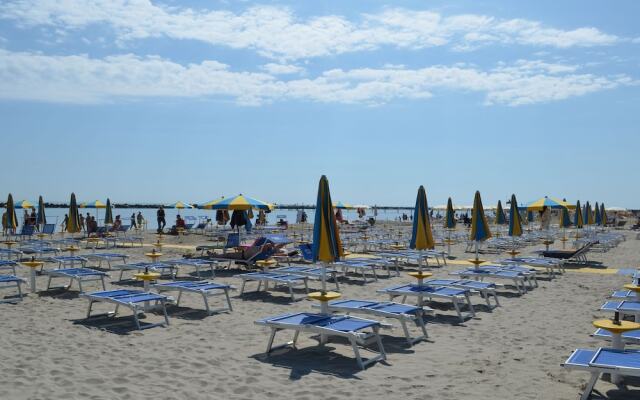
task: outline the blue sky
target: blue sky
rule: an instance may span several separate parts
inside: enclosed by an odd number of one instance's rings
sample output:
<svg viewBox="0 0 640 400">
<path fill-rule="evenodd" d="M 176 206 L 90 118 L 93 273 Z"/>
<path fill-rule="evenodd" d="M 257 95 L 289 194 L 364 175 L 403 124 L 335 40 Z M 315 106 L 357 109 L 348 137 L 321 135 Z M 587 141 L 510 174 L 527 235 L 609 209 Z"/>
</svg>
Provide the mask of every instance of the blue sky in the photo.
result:
<svg viewBox="0 0 640 400">
<path fill-rule="evenodd" d="M 313 203 L 320 174 L 329 176 L 333 199 L 347 202 L 392 205 L 412 205 L 418 185 L 425 185 L 431 205 L 444 203 L 449 195 L 457 204 L 471 204 L 475 190 L 480 190 L 487 205 L 515 194 L 521 202 L 547 195 L 638 208 L 639 187 L 633 183 L 632 169 L 640 144 L 639 88 L 640 34 L 633 17 L 640 14 L 640 3 L 635 1 L 601 2 L 565 1 L 561 2 L 445 1 L 254 2 L 236 1 L 84 1 L 8 0 L 0 3 L 0 112 L 4 153 L 0 185 L 0 197 L 11 191 L 15 198 L 66 200 L 73 190 L 81 200 L 110 197 L 114 202 L 200 202 L 240 193 L 279 203 Z"/>
</svg>

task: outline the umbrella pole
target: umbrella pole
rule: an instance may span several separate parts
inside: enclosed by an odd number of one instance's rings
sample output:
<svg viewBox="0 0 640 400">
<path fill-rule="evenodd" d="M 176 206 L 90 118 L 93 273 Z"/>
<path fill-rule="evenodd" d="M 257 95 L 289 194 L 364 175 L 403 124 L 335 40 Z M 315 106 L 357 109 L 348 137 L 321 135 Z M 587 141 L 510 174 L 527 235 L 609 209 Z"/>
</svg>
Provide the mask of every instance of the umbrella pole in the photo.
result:
<svg viewBox="0 0 640 400">
<path fill-rule="evenodd" d="M 476 269 L 478 268 L 479 264 L 479 242 L 477 241 L 475 241 L 475 260 L 476 262 L 474 264 Z"/>
<path fill-rule="evenodd" d="M 451 254 L 451 228 L 447 229 L 448 233 L 447 243 L 448 245 L 448 250 L 447 252 L 450 258 Z"/>
</svg>

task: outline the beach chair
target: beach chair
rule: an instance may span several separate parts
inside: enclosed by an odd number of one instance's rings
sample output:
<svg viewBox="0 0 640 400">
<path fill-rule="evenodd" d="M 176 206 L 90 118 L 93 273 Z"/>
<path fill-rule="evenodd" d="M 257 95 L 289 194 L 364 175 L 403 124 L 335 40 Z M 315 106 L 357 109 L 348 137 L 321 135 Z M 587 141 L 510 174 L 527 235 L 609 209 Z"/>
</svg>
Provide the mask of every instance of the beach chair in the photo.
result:
<svg viewBox="0 0 640 400">
<path fill-rule="evenodd" d="M 367 276 L 367 272 L 373 276 L 373 281 L 377 281 L 378 277 L 376 273 L 376 266 L 371 263 L 359 261 L 344 260 L 342 261 L 338 261 L 331 264 L 332 265 L 342 269 L 343 274 L 346 276 L 350 270 L 353 270 L 355 274 L 359 273 L 362 277 L 364 284 L 368 283 Z"/>
<path fill-rule="evenodd" d="M 634 330 L 632 331 L 627 331 L 621 335 L 623 343 L 636 345 L 640 344 L 640 330 Z M 593 337 L 609 341 L 613 340 L 612 339 L 612 335 L 609 331 L 599 328 L 592 334 Z"/>
<path fill-rule="evenodd" d="M 79 292 L 83 294 L 83 283 L 97 281 L 101 282 L 102 289 L 106 290 L 104 279 L 104 277 L 109 275 L 104 272 L 88 268 L 68 268 L 64 269 L 56 269 L 43 272 L 48 276 L 47 290 L 51 290 L 51 283 L 53 278 L 61 278 L 69 280 L 69 285 L 60 288 L 69 289 L 72 285 L 73 281 L 77 282 L 79 288 Z"/>
<path fill-rule="evenodd" d="M 119 261 L 126 265 L 129 256 L 125 254 L 115 253 L 94 253 L 88 254 L 83 256 L 90 261 L 94 261 L 98 262 L 97 268 L 102 268 L 102 263 L 105 262 L 110 270 L 112 266 L 111 262 Z"/>
<path fill-rule="evenodd" d="M 557 250 L 541 251 L 540 253 L 543 257 L 559 259 L 565 260 L 566 262 L 587 263 L 586 253 L 598 242 L 588 242 L 583 246 L 575 250 Z"/>
<path fill-rule="evenodd" d="M 97 302 L 104 302 L 116 305 L 115 311 L 107 313 L 107 316 L 115 317 L 120 306 L 128 308 L 132 311 L 136 328 L 139 330 L 146 329 L 157 326 L 169 325 L 169 321 L 166 309 L 166 304 L 168 297 L 163 295 L 139 290 L 120 289 L 82 294 L 80 295 L 88 300 L 89 304 L 86 319 L 92 318 L 91 312 L 93 304 Z M 139 319 L 138 314 L 143 312 L 147 306 L 151 302 L 155 303 L 155 307 L 161 307 L 164 315 L 164 322 L 141 326 Z"/>
<path fill-rule="evenodd" d="M 34 235 L 35 231 L 35 226 L 33 225 L 22 225 L 20 231 L 15 234 L 14 237 L 19 240 L 24 240 L 30 238 Z"/>
<path fill-rule="evenodd" d="M 458 279 L 427 279 L 422 283 L 432 286 L 442 286 L 468 290 L 474 293 L 478 293 L 485 299 L 487 306 L 491 309 L 500 306 L 498 297 L 496 292 L 497 284 L 490 282 L 484 282 L 472 280 Z M 494 298 L 495 305 L 492 305 L 490 301 L 490 296 Z"/>
<path fill-rule="evenodd" d="M 225 311 L 233 311 L 229 295 L 229 290 L 235 290 L 234 286 L 207 281 L 177 281 L 173 282 L 152 285 L 159 293 L 166 292 L 176 291 L 179 293 L 176 302 L 176 306 L 179 306 L 181 298 L 183 293 L 193 293 L 201 295 L 203 299 L 206 311 L 209 315 Z M 226 299 L 227 307 L 211 310 L 209 304 L 209 297 L 216 296 L 219 295 L 224 295 Z"/>
<path fill-rule="evenodd" d="M 513 264 L 517 265 L 520 264 L 524 264 L 532 267 L 541 268 L 545 270 L 547 274 L 550 278 L 554 278 L 556 273 L 565 273 L 564 260 L 536 257 L 513 257 L 515 258 L 510 258 L 497 261 L 502 264 Z"/>
<path fill-rule="evenodd" d="M 299 275 L 306 276 L 312 279 L 317 280 L 321 280 L 323 272 L 322 267 L 307 265 L 292 265 L 274 269 L 270 272 L 278 273 Z M 338 271 L 332 268 L 325 268 L 325 278 L 334 282 L 336 286 L 336 290 L 339 291 L 340 289 L 338 279 Z"/>
<path fill-rule="evenodd" d="M 589 399 L 597 381 L 603 373 L 614 373 L 621 376 L 640 377 L 640 351 L 636 350 L 617 350 L 606 348 L 601 348 L 596 350 L 582 349 L 576 349 L 561 366 L 568 369 L 573 370 L 587 371 L 591 373 L 591 377 L 580 398 L 582 400 L 587 400 Z"/>
<path fill-rule="evenodd" d="M 56 269 L 60 269 L 64 268 L 69 267 L 73 268 L 78 265 L 85 267 L 88 261 L 87 258 L 79 256 L 55 256 L 47 259 L 48 261 L 53 262 L 58 264 Z"/>
<path fill-rule="evenodd" d="M 245 287 L 247 282 L 258 282 L 258 286 L 255 292 L 259 292 L 263 284 L 266 292 L 269 288 L 269 283 L 274 283 L 274 288 L 278 286 L 283 286 L 287 287 L 292 301 L 296 300 L 293 289 L 303 286 L 306 293 L 309 294 L 308 283 L 308 277 L 306 276 L 273 272 L 255 272 L 253 273 L 249 273 L 236 276 L 242 280 L 242 284 L 240 294 L 244 294 Z"/>
<path fill-rule="evenodd" d="M 0 248 L 0 259 L 4 259 L 9 260 L 14 259 L 18 259 L 23 255 L 22 251 L 14 249 L 6 249 L 2 248 L 1 250 Z"/>
<path fill-rule="evenodd" d="M 396 320 L 400 323 L 409 346 L 413 346 L 416 343 L 424 339 L 429 338 L 423 318 L 425 314 L 433 314 L 433 310 L 427 307 L 426 310 L 422 307 L 390 302 L 382 302 L 363 300 L 338 300 L 328 303 L 328 310 L 334 312 L 342 312 L 346 314 L 355 313 Z M 419 327 L 422 334 L 414 337 L 411 336 L 407 323 L 412 323 Z M 319 307 L 319 305 L 314 306 Z"/>
<path fill-rule="evenodd" d="M 41 234 L 49 235 L 51 238 L 55 233 L 56 224 L 44 224 Z"/>
<path fill-rule="evenodd" d="M 11 271 L 12 275 L 16 275 L 16 268 L 18 265 L 18 263 L 14 261 L 6 260 L 0 260 L 0 274 L 4 269 L 4 271 L 9 270 Z"/>
<path fill-rule="evenodd" d="M 212 260 L 200 259 L 192 258 L 194 259 L 181 258 L 183 259 L 178 259 L 163 261 L 163 263 L 174 265 L 176 266 L 176 275 L 177 277 L 179 267 L 194 267 L 195 271 L 198 278 L 201 278 L 200 270 L 204 268 L 209 269 L 211 273 L 211 278 L 215 277 L 215 267 L 217 266 L 217 262 Z"/>
<path fill-rule="evenodd" d="M 18 277 L 14 275 L 0 275 L 0 289 L 10 289 L 15 288 L 18 292 L 18 298 L 0 298 L 0 303 L 13 303 L 23 300 L 23 295 L 21 285 L 27 282 L 22 278 Z"/>
<path fill-rule="evenodd" d="M 417 297 L 417 306 L 422 306 L 424 298 L 431 300 L 435 299 L 448 301 L 452 303 L 461 322 L 464 322 L 466 318 L 471 318 L 475 317 L 475 311 L 470 299 L 470 291 L 468 290 L 449 287 L 441 287 L 425 285 L 409 284 L 394 286 L 378 290 L 379 293 L 383 293 L 388 295 L 391 301 L 396 297 L 402 296 L 401 302 L 405 303 L 408 296 Z M 468 312 L 464 314 L 461 311 L 461 306 L 467 304 Z"/>
<path fill-rule="evenodd" d="M 523 296 L 527 291 L 527 278 L 522 272 L 498 269 L 472 268 L 464 270 L 454 271 L 449 274 L 456 275 L 463 279 L 473 279 L 482 281 L 486 278 L 499 279 L 512 281 L 518 293 Z M 529 286 L 533 288 L 533 284 L 529 280 Z"/>
<path fill-rule="evenodd" d="M 275 349 L 291 346 L 295 347 L 300 333 L 310 333 L 320 335 L 320 345 L 324 345 L 328 339 L 333 336 L 346 338 L 351 344 L 358 366 L 362 369 L 375 362 L 386 359 L 386 354 L 378 330 L 383 326 L 380 322 L 348 316 L 327 315 L 308 313 L 292 313 L 262 319 L 254 322 L 255 324 L 269 327 L 271 331 L 267 347 L 266 354 L 268 355 Z M 295 332 L 292 342 L 277 346 L 272 346 L 277 332 L 290 329 Z M 374 342 L 377 344 L 378 351 L 374 352 L 375 356 L 366 360 L 361 357 L 359 346 L 364 348 Z"/>
<path fill-rule="evenodd" d="M 640 301 L 628 300 L 617 301 L 617 300 L 606 301 L 599 310 L 609 312 L 619 312 L 623 317 L 628 315 L 630 316 L 634 316 L 636 322 L 640 321 Z"/>
</svg>

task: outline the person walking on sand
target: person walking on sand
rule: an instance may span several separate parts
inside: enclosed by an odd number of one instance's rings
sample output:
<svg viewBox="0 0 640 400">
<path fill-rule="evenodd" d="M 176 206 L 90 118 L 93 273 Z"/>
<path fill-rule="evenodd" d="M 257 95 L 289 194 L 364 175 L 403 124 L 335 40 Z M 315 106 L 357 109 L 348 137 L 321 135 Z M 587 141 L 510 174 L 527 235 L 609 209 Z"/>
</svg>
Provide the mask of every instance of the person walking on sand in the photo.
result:
<svg viewBox="0 0 640 400">
<path fill-rule="evenodd" d="M 130 222 L 131 228 L 136 229 L 137 231 L 136 216 L 135 211 L 131 216 L 130 218 Z"/>
<path fill-rule="evenodd" d="M 157 213 L 158 233 L 164 232 L 163 231 L 163 230 L 166 224 L 165 216 L 165 212 L 163 206 L 161 205 L 157 211 Z"/>
</svg>

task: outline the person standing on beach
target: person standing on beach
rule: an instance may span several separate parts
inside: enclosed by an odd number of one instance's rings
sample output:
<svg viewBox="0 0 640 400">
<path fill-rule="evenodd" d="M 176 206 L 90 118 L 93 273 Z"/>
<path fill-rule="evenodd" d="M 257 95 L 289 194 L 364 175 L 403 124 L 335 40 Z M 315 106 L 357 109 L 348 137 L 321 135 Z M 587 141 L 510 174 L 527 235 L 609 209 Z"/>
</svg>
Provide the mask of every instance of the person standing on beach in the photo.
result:
<svg viewBox="0 0 640 400">
<path fill-rule="evenodd" d="M 165 212 L 163 206 L 161 205 L 157 211 L 157 215 L 158 231 L 159 233 L 162 232 L 166 224 L 165 216 Z"/>
<path fill-rule="evenodd" d="M 142 230 L 143 226 L 144 219 L 141 212 L 139 211 L 137 215 L 137 225 L 140 230 L 141 228 Z"/>
<path fill-rule="evenodd" d="M 136 215 L 135 212 L 131 214 L 130 220 L 130 224 L 132 228 L 137 229 L 136 219 Z"/>
<path fill-rule="evenodd" d="M 67 227 L 69 219 L 68 214 L 65 214 L 62 224 L 62 230 L 63 232 L 67 230 Z"/>
</svg>

